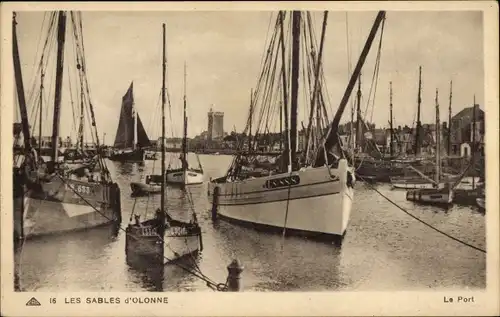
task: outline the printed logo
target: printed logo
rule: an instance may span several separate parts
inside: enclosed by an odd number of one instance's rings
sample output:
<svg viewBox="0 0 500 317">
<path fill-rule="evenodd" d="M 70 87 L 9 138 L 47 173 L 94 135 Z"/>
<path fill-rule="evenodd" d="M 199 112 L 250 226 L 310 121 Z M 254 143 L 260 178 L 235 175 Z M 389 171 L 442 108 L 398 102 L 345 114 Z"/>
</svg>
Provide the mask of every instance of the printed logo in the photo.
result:
<svg viewBox="0 0 500 317">
<path fill-rule="evenodd" d="M 40 302 L 34 297 L 32 297 L 26 304 L 26 306 L 41 306 Z"/>
</svg>

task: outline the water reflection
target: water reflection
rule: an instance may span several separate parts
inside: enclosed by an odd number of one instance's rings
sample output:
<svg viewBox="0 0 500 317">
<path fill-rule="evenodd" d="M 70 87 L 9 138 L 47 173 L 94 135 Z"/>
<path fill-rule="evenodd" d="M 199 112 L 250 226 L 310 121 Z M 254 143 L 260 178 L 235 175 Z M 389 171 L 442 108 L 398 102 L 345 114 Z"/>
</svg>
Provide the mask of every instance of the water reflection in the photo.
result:
<svg viewBox="0 0 500 317">
<path fill-rule="evenodd" d="M 226 261 L 236 257 L 241 263 L 245 263 L 245 277 L 249 274 L 258 276 L 260 281 L 256 284 L 247 286 L 254 290 L 285 291 L 292 291 L 317 288 L 336 289 L 343 285 L 343 279 L 339 270 L 341 255 L 341 248 L 333 244 L 322 243 L 292 236 L 283 237 L 279 234 L 259 232 L 249 228 L 242 228 L 232 224 L 218 221 L 213 226 L 217 247 L 231 256 Z"/>
<path fill-rule="evenodd" d="M 234 259 L 238 259 L 245 267 L 242 277 L 243 289 L 249 291 L 389 290 L 411 290 L 453 287 L 484 288 L 486 284 L 486 257 L 481 253 L 456 243 L 413 219 L 361 182 L 357 182 L 350 224 L 342 248 L 301 238 L 289 237 L 282 239 L 281 234 L 269 234 L 221 221 L 213 223 L 210 216 L 206 184 L 179 188 L 167 186 L 166 195 L 167 208 L 173 217 L 180 220 L 189 220 L 191 216 L 191 197 L 202 229 L 204 249 L 191 263 L 182 263 L 192 270 L 199 269 L 212 280 L 219 283 L 227 279 L 227 265 Z M 176 265 L 169 265 L 153 268 L 132 267 L 126 263 L 124 233 L 100 228 L 88 231 L 26 242 L 23 252 L 16 252 L 16 263 L 19 268 L 19 283 L 23 290 L 50 291 L 210 291 L 204 282 Z M 376 189 L 413 215 L 440 230 L 485 249 L 485 216 L 475 208 L 453 206 L 445 211 L 428 206 L 420 206 L 406 200 L 405 191 L 392 190 L 388 184 L 377 184 Z M 136 181 L 159 167 L 159 161 L 146 161 L 144 166 L 107 161 L 107 165 L 115 180 L 119 183 L 122 195 L 122 218 L 124 227 L 132 213 L 152 213 L 160 204 L 160 195 L 131 199 L 130 181 Z M 232 160 L 230 156 L 199 155 L 207 178 L 223 176 Z"/>
<path fill-rule="evenodd" d="M 193 256 L 183 258 L 171 263 L 164 265 L 160 265 L 152 266 L 150 263 L 137 261 L 127 263 L 128 268 L 127 272 L 129 281 L 140 284 L 141 289 L 152 292 L 173 291 L 189 291 L 193 289 L 189 285 L 198 278 L 191 273 L 199 274 L 199 268 L 200 258 Z"/>
<path fill-rule="evenodd" d="M 100 270 L 97 263 L 101 263 L 110 258 L 113 248 L 113 244 L 117 243 L 119 226 L 115 225 L 110 225 L 78 232 L 73 232 L 60 235 L 44 236 L 35 238 L 25 241 L 20 250 L 16 253 L 15 260 L 15 265 L 19 275 L 18 285 L 20 290 L 25 291 L 33 291 L 41 287 L 50 279 L 53 283 L 55 279 L 61 282 L 68 283 L 79 281 L 83 275 L 95 273 L 99 274 Z M 85 272 L 80 272 L 73 268 L 85 267 Z M 70 274 L 57 274 L 62 271 L 65 271 Z"/>
</svg>

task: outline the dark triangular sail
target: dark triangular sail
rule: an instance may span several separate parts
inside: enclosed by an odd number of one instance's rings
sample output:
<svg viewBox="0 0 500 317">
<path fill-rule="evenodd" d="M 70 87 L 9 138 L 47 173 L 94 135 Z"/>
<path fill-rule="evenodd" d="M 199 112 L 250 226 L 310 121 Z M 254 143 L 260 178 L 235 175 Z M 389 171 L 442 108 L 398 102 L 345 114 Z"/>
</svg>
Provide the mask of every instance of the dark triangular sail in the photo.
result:
<svg viewBox="0 0 500 317">
<path fill-rule="evenodd" d="M 134 144 L 134 110 L 133 81 L 126 93 L 123 97 L 119 123 L 116 134 L 114 145 L 115 148 L 133 148 Z M 139 114 L 137 114 L 137 140 L 136 145 L 140 147 L 145 147 L 150 146 L 150 142 L 142 123 Z"/>
<path fill-rule="evenodd" d="M 143 126 L 142 122 L 139 115 L 137 113 L 137 139 L 138 137 L 137 145 L 140 147 L 146 147 L 150 146 L 150 141 Z"/>
</svg>

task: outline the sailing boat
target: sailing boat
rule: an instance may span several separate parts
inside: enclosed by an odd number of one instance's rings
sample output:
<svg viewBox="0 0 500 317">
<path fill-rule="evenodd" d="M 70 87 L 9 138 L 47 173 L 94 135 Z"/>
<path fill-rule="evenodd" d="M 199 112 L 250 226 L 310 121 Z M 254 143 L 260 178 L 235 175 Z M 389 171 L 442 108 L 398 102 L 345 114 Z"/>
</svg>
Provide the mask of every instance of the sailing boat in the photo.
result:
<svg viewBox="0 0 500 317">
<path fill-rule="evenodd" d="M 183 128 L 182 151 L 180 158 L 182 166 L 181 168 L 173 169 L 167 169 L 166 179 L 168 183 L 185 185 L 202 184 L 204 179 L 204 175 L 202 165 L 197 154 L 196 156 L 198 160 L 199 168 L 194 168 L 190 167 L 187 158 L 188 154 L 187 137 L 187 126 L 188 120 L 187 115 L 186 80 L 186 65 L 184 65 L 184 96 L 183 103 L 184 101 L 183 116 Z"/>
<path fill-rule="evenodd" d="M 301 29 L 306 20 L 311 21 L 310 13 L 294 11 L 290 14 L 292 22 L 291 39 L 291 86 L 290 97 L 287 92 L 289 85 L 285 57 L 284 22 L 286 13 L 281 11 L 277 17 L 275 31 L 271 39 L 266 60 L 269 65 L 264 64 L 260 83 L 267 83 L 266 74 L 280 74 L 276 81 L 283 81 L 278 90 L 282 96 L 285 128 L 284 149 L 280 164 L 273 170 L 259 173 L 251 172 L 246 164 L 250 160 L 243 154 L 237 155 L 228 171 L 226 176 L 212 180 L 209 184 L 209 199 L 212 204 L 212 216 L 266 230 L 284 230 L 288 233 L 309 236 L 320 240 L 339 241 L 346 231 L 349 222 L 353 199 L 355 178 L 353 169 L 345 158 L 339 157 L 331 151 L 339 148 L 338 127 L 341 118 L 377 31 L 385 16 L 385 11 L 379 11 L 333 120 L 326 129 L 326 133 L 319 139 L 311 160 L 307 157 L 301 160 L 297 154 L 298 141 L 297 118 L 298 113 L 299 71 L 301 44 Z M 320 102 L 324 100 L 320 88 L 325 86 L 319 83 L 322 50 L 328 12 L 324 13 L 323 29 L 319 53 L 304 54 L 314 66 L 314 84 L 314 91 L 311 97 L 311 103 L 321 112 Z M 268 68 L 281 56 L 281 73 Z M 254 92 L 253 103 L 257 103 L 258 91 L 269 89 L 259 86 Z M 288 100 L 290 100 L 290 122 L 288 122 Z M 302 37 L 310 34 L 305 25 Z M 317 131 L 322 134 L 323 129 L 318 126 Z M 307 47 L 314 44 L 304 42 Z M 269 77 L 269 83 L 274 79 Z M 317 125 L 322 122 L 318 119 Z M 306 23 L 311 28 L 311 23 Z"/>
<path fill-rule="evenodd" d="M 449 182 L 441 182 L 441 140 L 442 136 L 441 133 L 439 109 L 438 95 L 438 91 L 436 88 L 435 106 L 436 104 L 436 149 L 435 153 L 436 165 L 434 188 L 407 191 L 406 196 L 406 200 L 429 204 L 443 205 L 448 205 L 452 203 L 453 199 L 453 188 Z"/>
<path fill-rule="evenodd" d="M 390 118 L 389 122 L 390 126 L 390 156 L 388 161 L 383 155 L 380 159 L 376 159 L 364 153 L 364 156 L 359 155 L 354 161 L 357 166 L 356 170 L 356 174 L 361 179 L 368 182 L 390 182 L 391 177 L 403 176 L 405 168 L 404 164 L 392 161 L 395 157 L 394 152 L 394 137 L 392 115 L 392 82 L 390 82 Z M 358 121 L 356 130 L 360 131 L 357 135 L 357 139 L 361 140 L 361 135 L 365 134 L 370 135 L 370 132 L 361 133 L 366 130 L 366 125 L 362 120 L 360 106 L 361 90 L 359 84 L 358 89 L 357 121 Z M 373 142 L 369 142 L 374 145 L 373 147 L 378 151 L 377 147 Z"/>
<path fill-rule="evenodd" d="M 131 222 L 126 229 L 126 245 L 125 250 L 128 264 L 140 263 L 144 260 L 154 264 L 164 264 L 198 252 L 203 250 L 201 229 L 196 218 L 196 213 L 193 212 L 193 219 L 190 223 L 179 221 L 174 219 L 167 213 L 165 205 L 165 182 L 161 182 L 161 199 L 160 208 L 156 210 L 155 217 L 151 219 L 140 221 L 140 215 L 135 215 L 135 222 Z M 165 86 L 166 74 L 166 27 L 163 23 L 163 59 L 162 66 L 163 70 L 162 91 L 162 141 L 165 137 L 165 112 L 166 90 Z M 161 143 L 161 174 L 164 179 L 165 173 L 165 142 Z"/>
<path fill-rule="evenodd" d="M 142 163 L 145 159 L 145 152 L 144 148 L 150 146 L 150 141 L 146 133 L 139 115 L 135 107 L 133 92 L 133 81 L 122 99 L 122 103 L 119 122 L 117 129 L 114 145 L 114 152 L 109 157 L 110 160 L 124 162 L 135 162 Z"/>
<path fill-rule="evenodd" d="M 59 134 L 63 86 L 64 64 L 64 58 L 66 35 L 67 11 L 59 11 L 50 13 L 51 22 L 47 35 L 46 42 L 52 38 L 53 31 L 57 31 L 57 53 L 52 137 L 50 161 L 44 161 L 31 144 L 30 129 L 28 119 L 16 30 L 16 12 L 13 16 L 13 52 L 14 70 L 17 93 L 21 116 L 24 142 L 24 159 L 15 182 L 23 181 L 23 185 L 15 184 L 16 187 L 24 186 L 21 206 L 15 210 L 14 221 L 15 235 L 18 239 L 91 228 L 121 221 L 120 190 L 117 184 L 113 181 L 104 161 L 98 154 L 94 159 L 98 169 L 94 170 L 86 169 L 84 177 L 78 177 L 74 170 L 68 169 L 59 154 Z M 90 108 L 93 137 L 99 146 L 99 141 L 92 102 L 88 93 L 89 86 L 85 70 L 87 66 L 83 52 L 83 31 L 81 14 L 70 11 L 70 22 L 73 27 L 74 43 L 78 58 L 76 68 L 79 75 L 79 84 L 82 104 L 87 101 L 86 107 Z M 49 52 L 44 49 L 40 64 L 40 72 L 44 72 L 43 56 Z"/>
<path fill-rule="evenodd" d="M 420 119 L 421 115 L 421 105 L 422 101 L 421 97 L 422 87 L 422 66 L 419 66 L 418 96 L 417 103 L 417 117 L 415 133 L 414 153 L 415 155 L 414 161 L 407 165 L 405 171 L 405 175 L 399 176 L 393 176 L 389 178 L 393 189 L 431 189 L 435 187 L 435 182 L 432 178 L 432 174 L 434 174 L 435 169 L 421 153 L 422 142 L 423 138 L 422 133 L 423 133 Z M 454 176 L 449 176 L 448 181 L 453 181 L 457 178 Z M 438 128 L 436 126 L 436 134 Z M 435 174 L 434 177 L 438 177 Z"/>
</svg>

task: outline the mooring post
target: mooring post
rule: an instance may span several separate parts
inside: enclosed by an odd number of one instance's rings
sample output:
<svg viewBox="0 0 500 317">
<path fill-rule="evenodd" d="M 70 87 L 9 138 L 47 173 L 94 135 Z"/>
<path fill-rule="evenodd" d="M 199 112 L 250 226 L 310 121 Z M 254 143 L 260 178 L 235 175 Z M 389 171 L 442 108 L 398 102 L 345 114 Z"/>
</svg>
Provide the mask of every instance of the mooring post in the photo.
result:
<svg viewBox="0 0 500 317">
<path fill-rule="evenodd" d="M 217 185 L 214 189 L 212 199 L 212 209 L 211 211 L 212 221 L 215 221 L 217 218 L 217 212 L 219 200 L 219 195 L 220 189 Z"/>
<path fill-rule="evenodd" d="M 235 259 L 227 266 L 228 272 L 228 276 L 227 283 L 228 289 L 226 289 L 230 292 L 238 292 L 242 291 L 241 278 L 241 272 L 242 274 L 244 268 L 237 259 Z"/>
</svg>

